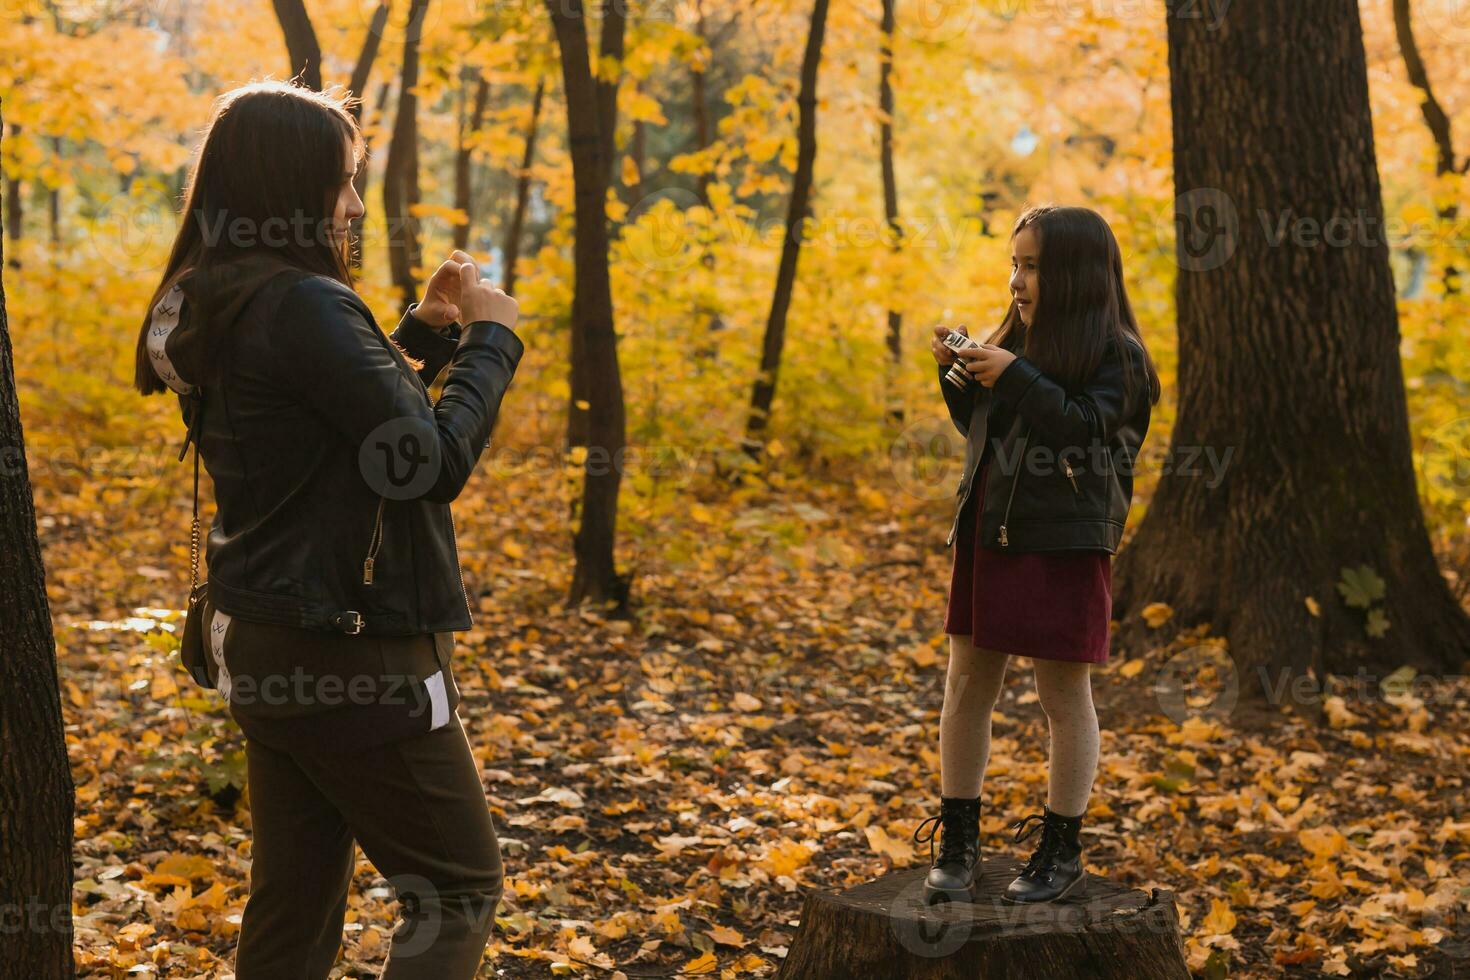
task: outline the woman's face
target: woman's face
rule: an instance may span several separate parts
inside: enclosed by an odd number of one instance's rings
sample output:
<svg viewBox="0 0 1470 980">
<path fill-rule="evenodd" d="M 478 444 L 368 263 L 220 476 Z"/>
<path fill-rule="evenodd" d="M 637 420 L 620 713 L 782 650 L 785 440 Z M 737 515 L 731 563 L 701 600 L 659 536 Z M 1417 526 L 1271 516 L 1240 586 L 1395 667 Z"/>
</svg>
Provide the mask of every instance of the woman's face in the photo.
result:
<svg viewBox="0 0 1470 980">
<path fill-rule="evenodd" d="M 1021 322 L 1030 327 L 1039 295 L 1038 269 L 1040 250 L 1040 242 L 1034 226 L 1027 226 L 1013 236 L 1011 247 L 1012 252 L 1011 263 L 1012 270 L 1009 285 Z"/>
<path fill-rule="evenodd" d="M 355 164 L 352 145 L 349 140 L 346 146 L 342 177 L 332 217 L 331 230 L 333 243 L 339 243 L 347 239 L 352 221 L 363 216 L 365 212 L 364 205 L 354 186 Z"/>
</svg>

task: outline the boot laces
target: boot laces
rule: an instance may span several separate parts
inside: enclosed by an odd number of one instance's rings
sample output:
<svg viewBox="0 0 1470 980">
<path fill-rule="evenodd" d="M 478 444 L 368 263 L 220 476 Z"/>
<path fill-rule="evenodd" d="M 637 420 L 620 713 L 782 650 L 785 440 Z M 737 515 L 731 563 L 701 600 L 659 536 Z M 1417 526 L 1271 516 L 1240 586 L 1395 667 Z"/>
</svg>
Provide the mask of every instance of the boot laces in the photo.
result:
<svg viewBox="0 0 1470 980">
<path fill-rule="evenodd" d="M 1058 860 L 1065 844 L 1061 830 L 1053 821 L 1049 820 L 1042 814 L 1032 814 L 1011 824 L 1010 827 L 1018 830 L 1013 839 L 1018 843 L 1034 835 L 1037 830 L 1041 830 L 1041 837 L 1032 855 L 1021 872 L 1022 876 L 1033 877 L 1043 873 L 1049 873 L 1057 869 Z"/>
<path fill-rule="evenodd" d="M 913 839 L 916 844 L 929 843 L 931 865 L 950 863 L 963 863 L 969 855 L 963 826 L 965 818 L 961 812 L 954 810 L 942 811 L 924 820 L 916 830 Z M 936 861 L 934 840 L 936 834 L 942 837 Z"/>
</svg>

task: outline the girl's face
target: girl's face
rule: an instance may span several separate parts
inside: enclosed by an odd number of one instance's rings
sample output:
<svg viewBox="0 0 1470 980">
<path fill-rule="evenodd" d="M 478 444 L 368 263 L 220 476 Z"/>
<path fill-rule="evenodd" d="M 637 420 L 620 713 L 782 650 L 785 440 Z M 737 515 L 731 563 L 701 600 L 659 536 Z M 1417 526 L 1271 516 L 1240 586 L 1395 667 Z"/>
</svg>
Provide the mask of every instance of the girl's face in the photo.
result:
<svg viewBox="0 0 1470 980">
<path fill-rule="evenodd" d="M 333 244 L 346 240 L 350 230 L 350 222 L 365 215 L 365 208 L 353 184 L 356 167 L 351 143 L 347 142 L 342 180 L 336 200 L 331 226 Z"/>
<path fill-rule="evenodd" d="M 1009 284 L 1021 320 L 1027 327 L 1031 325 L 1039 292 L 1038 270 L 1040 251 L 1040 242 L 1034 226 L 1027 226 L 1014 235 L 1012 241 L 1011 273 Z"/>
</svg>

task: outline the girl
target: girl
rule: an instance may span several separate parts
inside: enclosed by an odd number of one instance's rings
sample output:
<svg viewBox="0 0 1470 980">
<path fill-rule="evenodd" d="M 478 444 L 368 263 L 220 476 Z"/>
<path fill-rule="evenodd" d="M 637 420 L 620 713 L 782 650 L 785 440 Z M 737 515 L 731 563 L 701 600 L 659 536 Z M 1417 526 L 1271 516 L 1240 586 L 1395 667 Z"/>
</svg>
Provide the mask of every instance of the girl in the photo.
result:
<svg viewBox="0 0 1470 980">
<path fill-rule="evenodd" d="M 979 802 L 991 736 L 991 717 L 1011 654 L 1030 657 L 1050 732 L 1049 788 L 1042 811 L 1011 824 L 1017 843 L 1041 828 L 1036 851 L 1002 897 L 1012 903 L 1050 902 L 1079 891 L 1085 881 L 1079 833 L 1096 768 L 1099 736 L 1088 665 L 1108 661 L 1111 555 L 1116 553 L 1132 496 L 1132 469 L 1160 392 L 1158 376 L 1142 340 L 1125 290 L 1120 249 L 1103 217 L 1086 208 L 1045 206 L 1024 210 L 1013 227 L 1009 310 L 986 344 L 958 354 L 940 342 L 948 328 L 936 327 L 932 344 L 950 417 L 966 438 L 966 463 L 948 543 L 956 546 L 945 628 L 951 645 L 941 723 L 941 808 L 916 830 L 915 841 L 933 846 L 935 833 L 942 830 L 942 843 L 925 882 L 925 901 L 971 900 L 979 860 Z M 960 387 L 944 379 L 957 355 L 973 380 Z"/>
<path fill-rule="evenodd" d="M 343 100 L 275 81 L 234 89 L 218 101 L 189 180 L 182 225 L 137 343 L 136 385 L 143 394 L 175 390 L 197 454 L 213 479 L 217 509 L 208 537 L 207 671 L 245 735 L 253 844 L 250 895 L 243 916 L 235 969 L 240 980 L 316 980 L 327 977 L 338 953 L 357 843 L 395 889 L 407 922 L 393 937 L 385 978 L 471 978 L 476 974 L 502 888 L 502 860 L 475 759 L 455 710 L 459 697 L 450 669 L 454 632 L 473 625 L 459 569 L 450 505 L 476 466 L 523 350 L 515 300 L 480 280 L 470 256 L 458 252 L 436 272 L 421 303 L 411 305 L 389 341 L 351 285 L 348 229 L 364 210 L 352 184 L 364 147 Z M 448 364 L 441 397 L 432 405 L 426 389 Z"/>
</svg>

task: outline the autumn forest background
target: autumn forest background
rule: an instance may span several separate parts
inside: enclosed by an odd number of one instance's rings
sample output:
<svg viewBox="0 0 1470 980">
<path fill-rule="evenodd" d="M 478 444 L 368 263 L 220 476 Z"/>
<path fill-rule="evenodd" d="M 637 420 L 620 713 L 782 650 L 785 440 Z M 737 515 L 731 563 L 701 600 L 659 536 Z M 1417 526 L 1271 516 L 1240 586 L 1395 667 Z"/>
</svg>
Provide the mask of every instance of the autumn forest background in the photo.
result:
<svg viewBox="0 0 1470 980">
<path fill-rule="evenodd" d="M 939 322 L 986 333 L 1006 311 L 1010 224 L 1023 205 L 1051 201 L 1097 208 L 1118 234 L 1141 331 L 1163 377 L 1116 572 L 1112 661 L 1094 672 L 1103 754 L 1084 829 L 1089 869 L 1133 888 L 1173 891 L 1189 969 L 1198 976 L 1458 976 L 1470 971 L 1470 820 L 1462 808 L 1470 753 L 1470 344 L 1465 172 L 1470 162 L 1470 9 L 1462 0 L 861 0 L 480 0 L 12 0 L 0 4 L 0 159 L 4 176 L 0 464 L 4 620 L 0 638 L 0 911 L 60 893 L 51 929 L 0 930 L 0 975 L 225 977 L 248 888 L 249 817 L 240 734 L 220 699 L 187 679 L 174 633 L 188 581 L 189 476 L 176 400 L 140 398 L 130 385 L 134 341 L 172 237 L 192 151 L 217 95 L 254 78 L 290 78 L 355 94 L 368 144 L 358 289 L 389 328 L 451 248 L 465 248 L 520 301 L 526 351 L 479 470 L 453 508 L 476 628 L 460 636 L 455 670 L 509 871 L 483 976 L 773 976 L 792 945 L 804 896 L 928 863 L 909 835 L 936 806 L 952 496 L 964 450 L 940 400 L 927 336 Z M 1004 826 L 1041 805 L 1047 731 L 1025 659 L 1015 662 L 998 712 L 982 822 L 986 853 L 1013 851 Z M 397 906 L 360 854 L 340 975 L 376 976 Z M 1235 450 L 1220 483 L 1180 468 L 1188 447 Z"/>
</svg>

